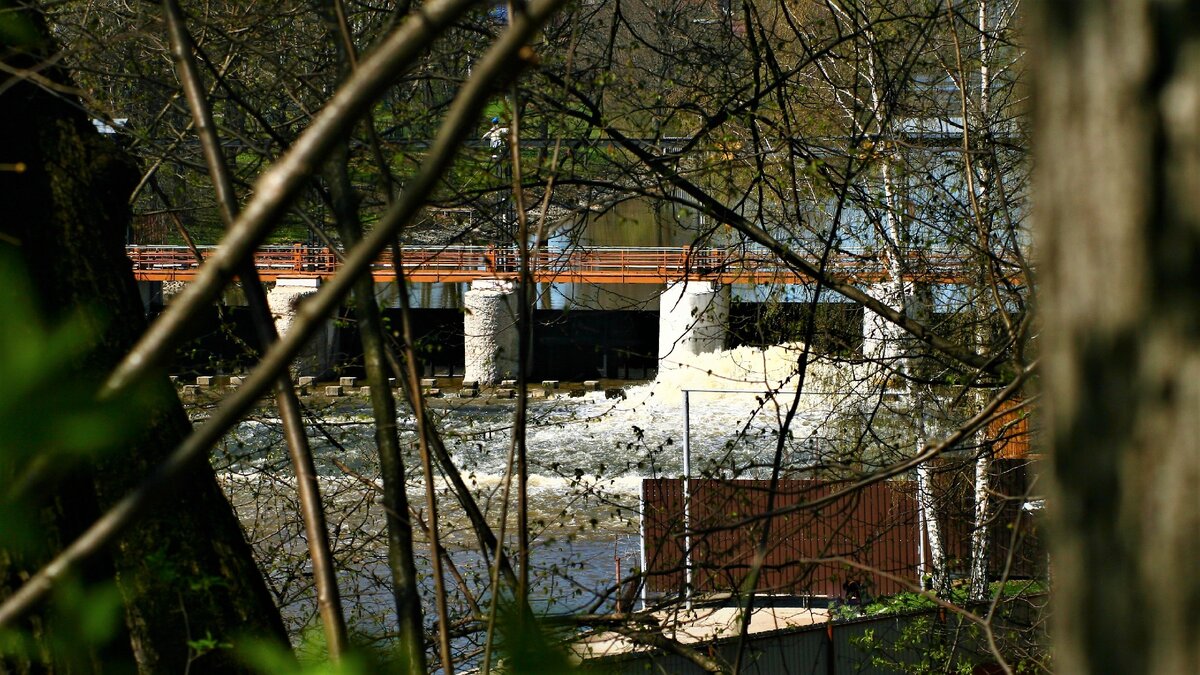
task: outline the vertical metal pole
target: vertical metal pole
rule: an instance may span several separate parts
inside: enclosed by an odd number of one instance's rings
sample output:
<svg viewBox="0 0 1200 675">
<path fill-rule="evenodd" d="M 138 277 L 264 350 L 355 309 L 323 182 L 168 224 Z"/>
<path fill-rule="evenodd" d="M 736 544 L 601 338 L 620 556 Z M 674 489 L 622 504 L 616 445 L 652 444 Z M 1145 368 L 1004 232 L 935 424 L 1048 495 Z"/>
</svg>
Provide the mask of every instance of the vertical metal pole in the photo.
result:
<svg viewBox="0 0 1200 675">
<path fill-rule="evenodd" d="M 615 540 L 614 545 L 615 579 L 615 586 L 616 590 L 615 597 L 615 610 L 617 614 L 621 613 L 623 608 L 621 603 L 622 599 L 622 581 L 621 558 L 617 550 L 617 544 Z"/>
<path fill-rule="evenodd" d="M 683 431 L 684 435 L 683 450 L 683 505 L 685 584 L 685 606 L 690 610 L 693 586 L 691 522 L 690 513 L 690 472 L 691 455 L 690 432 L 690 392 L 686 388 L 683 392 Z"/>
<path fill-rule="evenodd" d="M 641 570 L 641 609 L 644 610 L 648 607 L 648 592 L 649 572 L 647 564 L 647 550 L 646 529 L 645 525 L 647 516 L 646 508 L 645 489 L 645 485 L 644 480 L 639 482 L 639 530 L 641 542 L 640 554 Z"/>
</svg>

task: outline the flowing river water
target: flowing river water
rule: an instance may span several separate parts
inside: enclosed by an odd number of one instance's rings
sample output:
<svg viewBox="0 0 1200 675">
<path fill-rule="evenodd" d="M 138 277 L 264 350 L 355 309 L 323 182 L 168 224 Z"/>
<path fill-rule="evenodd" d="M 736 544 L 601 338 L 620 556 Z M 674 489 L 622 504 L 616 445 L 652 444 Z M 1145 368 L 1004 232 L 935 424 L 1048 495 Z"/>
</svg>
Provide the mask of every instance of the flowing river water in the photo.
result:
<svg viewBox="0 0 1200 675">
<path fill-rule="evenodd" d="M 531 401 L 527 430 L 534 603 L 539 611 L 554 613 L 611 608 L 618 559 L 626 576 L 640 564 L 638 501 L 641 479 L 683 475 L 683 389 L 732 390 L 743 393 L 692 393 L 689 397 L 692 476 L 768 477 L 790 396 L 764 397 L 764 390 L 794 391 L 799 348 L 784 346 L 764 350 L 744 348 L 698 357 L 689 367 L 663 371 L 655 382 L 628 386 L 614 399 L 601 392 Z M 349 621 L 363 634 L 386 636 L 393 616 L 383 512 L 378 502 L 379 471 L 366 399 L 337 399 L 326 407 L 311 410 L 309 433 L 314 449 Z M 294 631 L 298 634 L 313 625 L 315 610 L 309 564 L 290 470 L 278 420 L 268 411 L 239 425 L 220 446 L 213 462 L 245 526 Z M 445 399 L 437 409 L 440 430 L 455 461 L 493 525 L 498 530 L 514 406 L 511 402 L 480 404 L 468 399 Z M 846 404 L 849 368 L 816 363 L 809 368 L 796 419 L 783 436 L 784 467 L 799 467 L 812 462 L 813 439 L 825 433 L 833 411 Z M 473 535 L 444 480 L 437 479 L 440 530 L 460 579 L 448 579 L 454 612 L 465 615 L 471 601 L 483 602 L 488 576 Z M 409 499 L 422 523 L 429 515 L 410 414 L 399 418 L 409 475 Z M 515 499 L 510 502 L 509 544 L 513 545 Z M 429 562 L 424 558 L 418 564 L 430 591 Z M 427 556 L 426 539 L 418 536 L 421 551 Z"/>
</svg>

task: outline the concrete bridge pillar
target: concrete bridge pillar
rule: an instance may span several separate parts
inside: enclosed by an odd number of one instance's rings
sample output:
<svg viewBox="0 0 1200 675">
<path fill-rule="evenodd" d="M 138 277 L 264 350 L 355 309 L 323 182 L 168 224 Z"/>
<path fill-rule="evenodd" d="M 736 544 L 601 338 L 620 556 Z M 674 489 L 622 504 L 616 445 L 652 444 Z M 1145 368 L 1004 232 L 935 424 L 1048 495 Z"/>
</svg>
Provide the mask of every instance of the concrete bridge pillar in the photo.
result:
<svg viewBox="0 0 1200 675">
<path fill-rule="evenodd" d="M 279 278 L 267 295 L 268 303 L 278 335 L 285 335 L 295 319 L 299 304 L 306 298 L 318 292 L 321 282 L 320 278 Z M 326 320 L 304 349 L 297 356 L 291 368 L 292 377 L 307 376 L 321 377 L 332 369 L 334 353 L 336 346 L 336 334 L 334 322 Z"/>
<path fill-rule="evenodd" d="M 877 360 L 882 362 L 893 361 L 905 355 L 911 347 L 911 339 L 906 332 L 874 312 L 864 309 L 863 320 L 863 356 L 868 359 Z M 927 319 L 932 306 L 931 286 L 906 284 L 904 297 L 897 297 L 896 288 L 890 283 L 884 282 L 863 289 L 869 294 L 891 307 L 902 307 L 905 315 L 921 320 Z"/>
<path fill-rule="evenodd" d="M 516 284 L 510 281 L 493 279 L 472 281 L 471 288 L 464 295 L 465 381 L 474 381 L 482 385 L 492 385 L 504 379 L 515 377 L 518 369 L 518 329 L 516 323 Z"/>
<path fill-rule="evenodd" d="M 692 356 L 724 349 L 730 306 L 729 287 L 714 282 L 684 281 L 669 285 L 659 298 L 659 341 L 658 354 L 660 370 L 676 368 L 687 364 Z"/>
</svg>

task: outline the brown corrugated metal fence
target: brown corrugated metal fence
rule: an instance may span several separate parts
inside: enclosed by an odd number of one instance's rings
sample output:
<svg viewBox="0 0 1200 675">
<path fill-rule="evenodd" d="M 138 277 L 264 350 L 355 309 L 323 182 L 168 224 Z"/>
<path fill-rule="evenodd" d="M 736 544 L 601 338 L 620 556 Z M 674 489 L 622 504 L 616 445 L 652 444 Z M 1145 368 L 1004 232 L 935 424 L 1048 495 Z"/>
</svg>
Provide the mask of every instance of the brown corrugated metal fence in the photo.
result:
<svg viewBox="0 0 1200 675">
<path fill-rule="evenodd" d="M 767 550 L 757 588 L 758 593 L 841 597 L 856 587 L 867 595 L 885 595 L 912 589 L 919 581 L 918 522 L 914 481 L 892 480 L 853 489 L 850 483 L 810 480 L 782 480 L 775 494 Z M 691 480 L 693 590 L 698 593 L 731 592 L 740 588 L 753 563 L 754 552 L 765 528 L 770 497 L 769 480 Z M 682 593 L 684 586 L 683 480 L 677 479 L 648 479 L 643 482 L 643 527 L 649 593 Z M 995 496 L 990 553 L 993 574 L 999 573 L 1008 559 L 1013 524 L 1026 527 L 1030 518 L 1019 518 L 1026 479 L 1024 462 L 1000 460 L 993 463 L 992 490 Z M 969 481 L 943 476 L 939 482 L 943 531 L 951 572 L 963 572 L 970 552 L 971 492 Z M 1023 545 L 1009 572 L 1011 576 L 1031 576 L 1044 558 Z M 815 509 L 804 506 L 836 493 L 845 493 Z"/>
</svg>

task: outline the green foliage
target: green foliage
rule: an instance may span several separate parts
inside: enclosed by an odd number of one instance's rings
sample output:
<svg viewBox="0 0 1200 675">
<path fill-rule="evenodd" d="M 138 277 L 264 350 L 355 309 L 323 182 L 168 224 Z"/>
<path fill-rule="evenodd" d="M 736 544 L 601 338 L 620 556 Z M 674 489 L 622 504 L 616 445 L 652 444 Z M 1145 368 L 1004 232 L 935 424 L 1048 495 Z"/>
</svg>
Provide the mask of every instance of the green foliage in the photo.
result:
<svg viewBox="0 0 1200 675">
<path fill-rule="evenodd" d="M 980 637 L 978 628 L 973 625 L 955 625 L 943 624 L 930 615 L 925 615 L 905 623 L 897 635 L 884 638 L 877 631 L 869 630 L 851 641 L 871 654 L 871 661 L 874 666 L 893 672 L 914 675 L 932 675 L 936 673 L 956 673 L 960 675 L 971 675 L 977 660 L 971 652 L 964 650 L 964 643 L 977 641 Z"/>
<path fill-rule="evenodd" d="M 213 637 L 210 631 L 206 631 L 204 638 L 189 640 L 187 644 L 192 658 L 194 659 L 218 649 L 228 649 L 233 647 L 231 643 L 221 641 Z"/>
<path fill-rule="evenodd" d="M 240 642 L 237 648 L 240 659 L 254 669 L 266 675 L 372 675 L 401 671 L 396 665 L 403 657 L 403 645 L 393 647 L 390 652 L 360 647 L 336 661 L 328 660 L 324 633 L 317 627 L 311 627 L 303 636 L 295 652 L 277 643 L 262 641 L 252 637 Z"/>
<path fill-rule="evenodd" d="M 86 355 L 95 339 L 93 328 L 99 323 L 96 316 L 73 315 L 60 326 L 47 328 L 33 303 L 34 291 L 10 262 L 0 258 L 0 283 L 6 286 L 6 318 L 0 325 L 0 370 L 4 384 L 0 391 L 0 454 L 7 463 L 24 462 L 35 456 L 91 456 L 128 432 L 132 421 L 124 403 L 97 403 L 94 398 L 94 383 L 81 379 L 77 365 Z"/>
<path fill-rule="evenodd" d="M 0 427 L 0 579 L 14 579 L 41 566 L 70 533 L 55 531 L 49 511 L 72 507 L 47 498 L 46 487 L 77 468 L 103 459 L 104 454 L 127 440 L 135 428 L 142 400 L 139 394 L 108 402 L 96 400 L 97 382 L 81 374 L 80 363 L 86 363 L 103 325 L 98 312 L 72 314 L 58 325 L 48 327 L 35 303 L 36 294 L 14 255 L 0 249 L 0 292 L 4 293 L 5 320 L 0 323 Z M 74 576 L 58 581 L 44 611 L 31 628 L 11 629 L 0 634 L 0 653 L 19 661 L 67 663 L 83 662 L 118 635 L 122 619 L 122 599 L 114 582 L 87 583 Z"/>
<path fill-rule="evenodd" d="M 835 618 L 855 618 L 861 616 L 876 616 L 936 609 L 939 605 L 934 598 L 938 598 L 958 606 L 967 606 L 971 600 L 968 587 L 959 585 L 952 588 L 945 594 L 930 592 L 915 593 L 905 592 L 875 599 L 861 608 L 847 605 L 841 605 L 834 608 Z M 1045 593 L 1048 587 L 1042 582 L 1030 580 L 1012 580 L 1005 582 L 995 582 L 990 584 L 987 598 L 995 597 L 998 593 L 1002 600 L 1021 596 Z"/>
<path fill-rule="evenodd" d="M 16 260 L 0 250 L 0 287 L 4 291 L 6 316 L 0 324 L 0 417 L 0 498 L 0 550 L 27 552 L 43 539 L 31 494 L 41 477 L 84 461 L 96 459 L 103 450 L 110 448 L 131 433 L 136 417 L 136 398 L 101 403 L 95 399 L 95 383 L 80 375 L 78 366 L 95 342 L 95 326 L 101 325 L 95 316 L 72 315 L 59 326 L 47 327 L 33 300 L 36 296 Z"/>
<path fill-rule="evenodd" d="M 851 641 L 869 654 L 872 665 L 893 672 L 920 675 L 939 673 L 971 673 L 976 665 L 994 660 L 980 626 L 956 612 L 942 610 L 935 600 L 936 594 L 928 593 L 902 593 L 876 600 L 861 609 L 845 606 L 835 608 L 834 617 L 840 619 L 896 615 L 895 623 L 883 628 L 868 629 Z M 1039 652 L 1039 661 L 1044 662 L 1045 657 L 1027 635 L 1018 635 L 1012 630 L 1000 630 L 998 622 L 993 625 L 1002 654 L 1012 652 L 1010 659 L 1020 673 L 1037 669 L 1025 657 L 1033 649 Z M 1009 581 L 990 585 L 989 596 L 1000 598 L 1000 609 L 995 616 L 1001 619 L 1011 610 L 1013 601 L 1046 593 L 1046 585 L 1035 581 Z M 971 607 L 966 587 L 956 587 L 940 598 L 964 609 Z"/>
<path fill-rule="evenodd" d="M 6 47 L 29 48 L 42 43 L 41 33 L 31 19 L 28 14 L 8 9 L 9 2 L 0 3 L 0 34 L 0 44 Z"/>
<path fill-rule="evenodd" d="M 84 662 L 88 650 L 102 647 L 118 635 L 123 617 L 121 596 L 115 584 L 110 582 L 86 585 L 76 577 L 69 577 L 57 583 L 49 603 L 49 611 L 43 628 L 36 632 L 24 630 L 0 630 L 0 656 L 26 661 L 37 662 L 53 653 L 57 662 Z"/>
<path fill-rule="evenodd" d="M 563 648 L 567 635 L 553 632 L 551 628 L 527 616 L 522 616 L 513 606 L 506 606 L 497 619 L 496 628 L 499 634 L 498 646 L 502 655 L 501 672 L 525 675 L 570 673 L 577 671 Z"/>
</svg>

